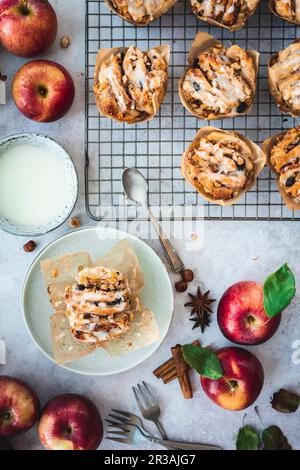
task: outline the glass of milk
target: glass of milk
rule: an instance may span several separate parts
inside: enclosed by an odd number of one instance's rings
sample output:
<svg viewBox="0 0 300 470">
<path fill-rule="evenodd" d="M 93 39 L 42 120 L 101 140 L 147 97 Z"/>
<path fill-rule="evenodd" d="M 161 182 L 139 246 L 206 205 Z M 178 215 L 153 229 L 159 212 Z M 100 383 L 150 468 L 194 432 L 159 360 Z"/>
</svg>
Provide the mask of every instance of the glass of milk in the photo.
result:
<svg viewBox="0 0 300 470">
<path fill-rule="evenodd" d="M 13 135 L 0 140 L 0 228 L 8 232 L 18 235 L 28 235 L 35 236 L 44 234 L 56 228 L 68 218 L 73 209 L 77 199 L 78 191 L 78 180 L 74 165 L 70 157 L 60 145 L 48 137 L 32 133 Z"/>
</svg>

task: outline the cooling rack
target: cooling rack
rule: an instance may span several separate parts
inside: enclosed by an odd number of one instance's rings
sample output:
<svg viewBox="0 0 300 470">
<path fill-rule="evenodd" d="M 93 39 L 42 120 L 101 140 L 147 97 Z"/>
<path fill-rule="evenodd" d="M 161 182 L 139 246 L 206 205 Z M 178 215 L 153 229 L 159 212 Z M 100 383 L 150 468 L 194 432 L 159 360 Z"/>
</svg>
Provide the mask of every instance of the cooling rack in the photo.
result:
<svg viewBox="0 0 300 470">
<path fill-rule="evenodd" d="M 136 206 L 127 206 L 124 199 L 120 180 L 123 168 L 138 167 L 149 181 L 149 202 L 154 207 L 159 218 L 164 219 L 164 207 L 175 207 L 182 218 L 181 208 L 192 208 L 192 217 L 199 215 L 198 208 L 202 208 L 201 216 L 209 220 L 300 220 L 300 211 L 291 211 L 283 204 L 272 175 L 267 167 L 262 172 L 255 187 L 251 190 L 234 206 L 222 207 L 205 202 L 181 176 L 180 165 L 182 153 L 195 136 L 197 129 L 207 124 L 190 115 L 181 104 L 178 93 L 178 82 L 187 65 L 187 55 L 194 37 L 198 31 L 206 31 L 228 46 L 233 41 L 246 49 L 255 49 L 261 53 L 256 101 L 251 112 L 247 116 L 216 121 L 211 124 L 219 128 L 238 131 L 259 144 L 272 135 L 296 125 L 296 119 L 281 114 L 269 93 L 267 78 L 267 61 L 272 53 L 284 48 L 300 35 L 300 28 L 274 16 L 268 9 L 266 0 L 262 0 L 257 12 L 248 21 L 246 27 L 239 31 L 232 32 L 200 22 L 192 13 L 187 0 L 179 0 L 173 9 L 149 26 L 138 28 L 125 22 L 110 12 L 103 0 L 86 0 L 86 206 L 89 216 L 96 221 L 104 217 L 120 221 L 137 216 Z M 150 122 L 133 126 L 117 123 L 99 115 L 93 95 L 93 75 L 96 56 L 99 48 L 126 46 L 134 44 L 145 50 L 162 43 L 170 44 L 172 51 L 168 92 L 158 115 Z M 171 218 L 176 219 L 176 214 L 172 213 Z"/>
</svg>

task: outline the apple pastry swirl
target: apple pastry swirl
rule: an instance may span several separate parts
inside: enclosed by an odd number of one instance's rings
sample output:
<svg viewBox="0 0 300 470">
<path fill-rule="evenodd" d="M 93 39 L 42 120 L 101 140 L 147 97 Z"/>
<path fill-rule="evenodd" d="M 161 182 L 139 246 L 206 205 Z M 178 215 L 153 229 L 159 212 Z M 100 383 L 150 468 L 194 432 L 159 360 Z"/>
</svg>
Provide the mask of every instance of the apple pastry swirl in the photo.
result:
<svg viewBox="0 0 300 470">
<path fill-rule="evenodd" d="M 125 50 L 121 49 L 114 50 L 101 64 L 95 78 L 94 90 L 99 110 L 103 115 L 122 122 L 134 123 L 144 121 L 153 117 L 159 108 L 166 92 L 168 77 L 168 66 L 169 46 L 164 46 L 158 47 L 146 52 L 142 52 L 139 48 L 132 46 Z"/>
<path fill-rule="evenodd" d="M 270 160 L 273 168 L 277 174 L 279 187 L 291 200 L 293 204 L 300 205 L 300 126 L 297 126 L 277 136 L 271 150 Z"/>
<path fill-rule="evenodd" d="M 234 203 L 240 196 L 254 184 L 256 177 L 263 167 L 265 163 L 265 157 L 258 147 L 247 139 L 235 132 L 228 132 L 209 127 L 200 130 L 195 139 L 183 155 L 182 166 L 183 173 L 185 177 L 205 199 L 221 205 L 226 205 Z"/>
<path fill-rule="evenodd" d="M 190 0 L 191 7 L 196 16 L 200 19 L 207 22 L 216 23 L 222 26 L 232 29 L 237 29 L 243 26 L 249 16 L 253 14 L 260 0 Z"/>
<path fill-rule="evenodd" d="M 281 110 L 294 116 L 300 116 L 300 42 L 298 40 L 274 55 L 270 58 L 268 71 L 270 90 L 276 102 Z"/>
<path fill-rule="evenodd" d="M 256 66 L 253 59 L 248 52 L 244 50 L 237 45 L 233 45 L 227 49 L 220 44 L 217 44 L 198 55 L 194 61 L 193 66 L 189 67 L 180 81 L 180 93 L 182 97 L 182 102 L 193 114 L 202 119 L 218 119 L 243 114 L 248 111 L 254 99 L 256 88 L 256 77 L 257 73 Z"/>
<path fill-rule="evenodd" d="M 69 319 L 72 334 L 78 341 L 94 343 L 108 340 L 118 336 L 127 331 L 132 320 L 130 292 L 127 280 L 123 274 L 117 271 L 100 267 L 93 268 L 85 268 L 77 275 L 75 284 L 67 289 L 65 297 L 67 308 L 67 315 Z"/>
</svg>

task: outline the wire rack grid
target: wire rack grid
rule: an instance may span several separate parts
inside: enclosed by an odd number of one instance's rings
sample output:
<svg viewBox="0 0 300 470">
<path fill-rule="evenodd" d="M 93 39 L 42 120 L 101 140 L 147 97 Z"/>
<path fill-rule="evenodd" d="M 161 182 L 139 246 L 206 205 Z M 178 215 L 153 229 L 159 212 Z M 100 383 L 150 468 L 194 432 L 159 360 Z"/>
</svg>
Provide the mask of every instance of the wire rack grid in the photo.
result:
<svg viewBox="0 0 300 470">
<path fill-rule="evenodd" d="M 205 202 L 182 177 L 180 167 L 182 153 L 194 137 L 198 129 L 207 124 L 189 114 L 181 104 L 178 93 L 178 81 L 187 66 L 187 55 L 194 37 L 198 31 L 206 31 L 227 45 L 235 42 L 244 48 L 258 50 L 261 54 L 256 99 L 252 111 L 246 116 L 215 121 L 211 124 L 222 129 L 237 130 L 259 144 L 272 135 L 296 125 L 296 119 L 281 114 L 269 93 L 267 78 L 267 62 L 271 54 L 285 47 L 300 36 L 300 28 L 274 16 L 268 9 L 266 0 L 262 0 L 257 12 L 249 19 L 245 28 L 232 32 L 200 22 L 193 14 L 186 0 L 178 0 L 174 8 L 147 27 L 136 27 L 125 22 L 116 15 L 111 13 L 103 0 L 86 0 L 86 205 L 89 216 L 95 220 L 100 220 L 103 214 L 103 208 L 115 207 L 117 211 L 110 218 L 120 220 L 137 217 L 136 206 L 126 206 L 121 185 L 121 174 L 125 167 L 138 167 L 149 181 L 149 201 L 152 207 L 158 208 L 156 214 L 159 218 L 164 219 L 161 207 L 202 207 L 204 219 L 213 220 L 300 220 L 300 212 L 290 211 L 283 203 L 272 175 L 267 167 L 262 172 L 255 187 L 233 206 L 223 207 Z M 99 115 L 93 93 L 93 78 L 96 55 L 100 48 L 128 46 L 136 43 L 143 51 L 160 44 L 169 44 L 172 50 L 168 91 L 158 115 L 148 123 L 131 126 L 113 121 Z"/>
</svg>

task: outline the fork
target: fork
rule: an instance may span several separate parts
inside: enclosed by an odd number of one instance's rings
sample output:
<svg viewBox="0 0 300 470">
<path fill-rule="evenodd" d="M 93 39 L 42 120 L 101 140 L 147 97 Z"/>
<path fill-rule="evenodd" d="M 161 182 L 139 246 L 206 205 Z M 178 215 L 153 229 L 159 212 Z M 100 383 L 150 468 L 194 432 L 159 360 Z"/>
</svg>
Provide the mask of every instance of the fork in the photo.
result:
<svg viewBox="0 0 300 470">
<path fill-rule="evenodd" d="M 140 418 L 130 413 L 116 409 L 112 409 L 110 414 L 108 415 L 110 419 L 105 419 L 109 426 L 109 431 L 110 435 L 106 437 L 109 440 L 125 444 L 138 444 L 139 442 L 146 441 L 154 444 L 158 444 L 171 450 L 221 450 L 220 447 L 210 445 L 193 443 L 185 443 L 159 439 L 153 436 L 143 428 Z M 134 423 L 140 423 L 141 425 Z"/>
<path fill-rule="evenodd" d="M 162 438 L 166 440 L 168 439 L 167 435 L 160 422 L 158 418 L 159 418 L 161 410 L 159 404 L 150 391 L 146 383 L 143 380 L 142 385 L 137 383 L 137 388 L 132 387 L 135 397 L 137 403 L 141 413 L 144 419 L 154 422 Z"/>
</svg>

